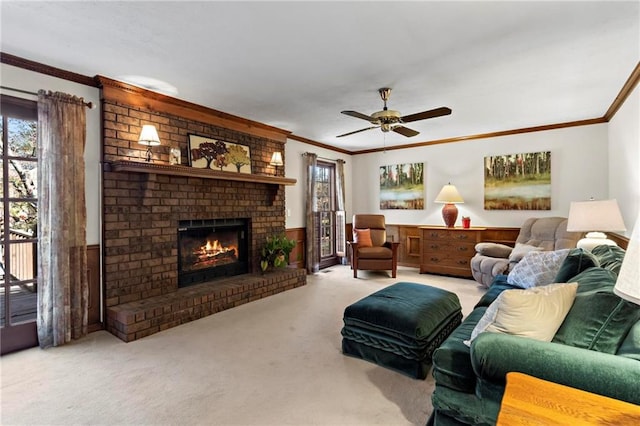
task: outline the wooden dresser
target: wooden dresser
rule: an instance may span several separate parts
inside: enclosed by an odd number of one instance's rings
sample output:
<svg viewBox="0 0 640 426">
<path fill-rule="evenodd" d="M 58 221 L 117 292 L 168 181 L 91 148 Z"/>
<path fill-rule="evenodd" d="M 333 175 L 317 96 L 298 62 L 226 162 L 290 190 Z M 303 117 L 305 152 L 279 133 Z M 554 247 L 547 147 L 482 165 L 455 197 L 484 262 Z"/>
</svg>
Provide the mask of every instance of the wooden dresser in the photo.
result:
<svg viewBox="0 0 640 426">
<path fill-rule="evenodd" d="M 448 228 L 441 226 L 420 226 L 421 239 L 420 262 L 420 273 L 428 273 L 443 274 L 468 278 L 472 277 L 470 265 L 470 260 L 475 254 L 475 245 L 483 240 L 483 232 L 487 229 L 482 227 L 460 228 Z"/>
</svg>

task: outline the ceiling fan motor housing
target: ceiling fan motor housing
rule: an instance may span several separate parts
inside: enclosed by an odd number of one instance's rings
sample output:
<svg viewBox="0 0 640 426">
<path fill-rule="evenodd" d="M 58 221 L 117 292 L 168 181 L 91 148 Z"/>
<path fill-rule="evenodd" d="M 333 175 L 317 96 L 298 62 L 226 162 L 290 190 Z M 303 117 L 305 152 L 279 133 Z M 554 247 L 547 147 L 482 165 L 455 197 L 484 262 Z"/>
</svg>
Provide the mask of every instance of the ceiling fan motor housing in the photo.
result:
<svg viewBox="0 0 640 426">
<path fill-rule="evenodd" d="M 392 125 L 400 122 L 401 116 L 400 112 L 393 110 L 385 110 L 373 113 L 371 116 L 374 119 L 373 124 L 380 125 L 383 132 L 387 132 L 392 130 Z"/>
</svg>

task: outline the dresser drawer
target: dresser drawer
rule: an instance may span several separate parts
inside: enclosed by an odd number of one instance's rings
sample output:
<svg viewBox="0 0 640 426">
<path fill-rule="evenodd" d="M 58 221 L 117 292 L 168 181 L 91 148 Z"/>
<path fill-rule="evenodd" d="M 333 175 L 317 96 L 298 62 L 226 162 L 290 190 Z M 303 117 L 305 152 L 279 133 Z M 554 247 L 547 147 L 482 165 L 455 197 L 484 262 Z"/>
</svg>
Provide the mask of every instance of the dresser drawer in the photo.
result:
<svg viewBox="0 0 640 426">
<path fill-rule="evenodd" d="M 432 265 L 449 266 L 463 268 L 470 267 L 470 258 L 451 255 L 447 253 L 441 253 L 435 252 L 426 254 L 426 260 L 430 266 L 434 266 Z"/>
<path fill-rule="evenodd" d="M 475 253 L 475 242 L 471 243 L 459 243 L 448 241 L 428 240 L 423 243 L 423 249 L 425 253 L 433 253 L 444 252 L 449 253 L 454 255 L 457 253 L 458 255 L 469 256 L 469 255 L 473 256 Z"/>
<path fill-rule="evenodd" d="M 459 230 L 446 230 L 426 230 L 423 232 L 423 236 L 426 240 L 433 241 L 463 242 L 470 242 L 474 244 L 478 241 L 477 240 L 478 234 L 474 232 Z"/>
</svg>

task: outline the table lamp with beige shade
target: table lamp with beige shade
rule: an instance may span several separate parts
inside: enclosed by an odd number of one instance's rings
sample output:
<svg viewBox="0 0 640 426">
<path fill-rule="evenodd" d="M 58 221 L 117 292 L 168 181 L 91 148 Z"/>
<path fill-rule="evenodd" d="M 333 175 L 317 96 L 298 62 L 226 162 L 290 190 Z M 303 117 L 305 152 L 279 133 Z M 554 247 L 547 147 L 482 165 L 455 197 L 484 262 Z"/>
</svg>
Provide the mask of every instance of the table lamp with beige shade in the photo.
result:
<svg viewBox="0 0 640 426">
<path fill-rule="evenodd" d="M 623 219 L 616 199 L 604 200 L 592 200 L 587 201 L 571 202 L 570 207 L 567 228 L 567 232 L 587 232 L 585 238 L 579 240 L 576 246 L 584 249 L 590 251 L 595 247 L 599 245 L 605 245 L 618 246 L 615 242 L 607 238 L 606 232 L 622 232 L 626 231 Z"/>
<path fill-rule="evenodd" d="M 434 201 L 436 203 L 441 203 L 445 204 L 442 210 L 442 214 L 446 227 L 450 228 L 454 227 L 458 216 L 458 210 L 455 204 L 464 203 L 463 199 L 455 186 L 449 183 L 444 185 L 440 192 Z"/>
</svg>

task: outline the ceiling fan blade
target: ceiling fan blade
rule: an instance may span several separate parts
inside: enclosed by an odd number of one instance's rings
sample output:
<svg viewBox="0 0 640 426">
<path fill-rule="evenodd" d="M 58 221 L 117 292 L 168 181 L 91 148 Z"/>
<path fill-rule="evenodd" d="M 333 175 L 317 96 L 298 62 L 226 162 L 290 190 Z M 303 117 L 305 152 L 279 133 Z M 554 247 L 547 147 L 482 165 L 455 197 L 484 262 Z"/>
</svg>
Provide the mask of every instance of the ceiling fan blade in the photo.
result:
<svg viewBox="0 0 640 426">
<path fill-rule="evenodd" d="M 415 136 L 419 134 L 419 132 L 402 126 L 396 126 L 392 128 L 392 132 L 393 131 L 407 137 L 411 137 Z"/>
<path fill-rule="evenodd" d="M 362 119 L 371 122 L 375 122 L 376 120 L 372 117 L 362 113 L 360 113 L 356 111 L 347 110 L 345 111 L 341 111 L 341 113 L 349 116 Z"/>
<path fill-rule="evenodd" d="M 340 135 L 336 136 L 337 137 L 343 137 L 348 136 L 354 134 L 372 129 L 378 128 L 380 126 L 374 126 L 370 127 L 354 131 Z"/>
<path fill-rule="evenodd" d="M 438 117 L 451 114 L 451 109 L 447 107 L 442 107 L 434 109 L 401 117 L 401 122 L 405 123 L 432 118 Z"/>
</svg>

